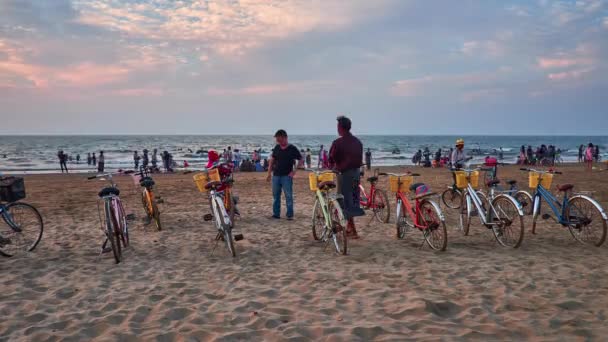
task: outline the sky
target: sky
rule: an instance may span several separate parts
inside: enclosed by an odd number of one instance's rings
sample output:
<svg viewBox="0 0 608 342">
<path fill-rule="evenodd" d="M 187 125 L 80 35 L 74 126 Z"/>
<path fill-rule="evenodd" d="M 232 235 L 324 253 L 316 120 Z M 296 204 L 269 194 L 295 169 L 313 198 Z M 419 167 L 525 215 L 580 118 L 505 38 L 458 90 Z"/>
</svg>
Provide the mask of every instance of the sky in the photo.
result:
<svg viewBox="0 0 608 342">
<path fill-rule="evenodd" d="M 304 0 L 242 0 L 220 1 L 127 0 L 0 0 L 0 134 L 271 134 L 280 127 L 292 134 L 335 134 L 337 114 L 351 117 L 354 131 L 363 134 L 556 134 L 607 135 L 608 123 L 608 0 L 552 1 L 514 1 Z"/>
</svg>

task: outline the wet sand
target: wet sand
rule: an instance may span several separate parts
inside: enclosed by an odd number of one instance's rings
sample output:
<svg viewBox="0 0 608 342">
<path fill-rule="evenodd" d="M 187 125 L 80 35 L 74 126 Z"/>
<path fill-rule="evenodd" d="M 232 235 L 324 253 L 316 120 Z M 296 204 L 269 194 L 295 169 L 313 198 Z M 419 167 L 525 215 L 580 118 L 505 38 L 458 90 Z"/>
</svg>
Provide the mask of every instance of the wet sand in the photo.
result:
<svg viewBox="0 0 608 342">
<path fill-rule="evenodd" d="M 116 177 L 128 210 L 138 217 L 131 225 L 131 247 L 124 252 L 124 262 L 116 266 L 109 254 L 98 257 L 102 237 L 98 221 L 96 194 L 103 184 L 99 181 L 87 181 L 84 175 L 31 175 L 26 177 L 27 201 L 37 206 L 45 218 L 45 234 L 35 252 L 11 258 L 0 258 L 0 340 L 16 341 L 97 340 L 105 341 L 130 340 L 188 341 L 211 340 L 326 340 L 330 341 L 407 340 L 583 340 L 603 341 L 608 335 L 608 244 L 596 249 L 576 243 L 567 230 L 547 220 L 541 223 L 536 236 L 529 234 L 529 219 L 522 248 L 514 250 L 498 246 L 491 232 L 475 221 L 467 238 L 457 230 L 455 213 L 445 208 L 448 219 L 448 250 L 440 253 L 421 246 L 422 234 L 414 232 L 403 240 L 395 239 L 393 198 L 391 224 L 369 223 L 369 216 L 357 219 L 362 240 L 350 241 L 348 256 L 338 256 L 312 240 L 310 224 L 313 197 L 308 189 L 306 172 L 298 173 L 295 186 L 296 221 L 271 220 L 271 191 L 264 174 L 237 173 L 235 190 L 240 194 L 242 218 L 236 223 L 247 239 L 237 242 L 238 258 L 232 259 L 221 244 L 211 256 L 214 234 L 212 223 L 203 221 L 202 216 L 209 212 L 204 196 L 197 191 L 190 175 L 155 175 L 158 192 L 164 199 L 162 218 L 165 230 L 158 232 L 142 223 L 143 210 L 130 177 Z M 593 196 L 608 208 L 608 171 L 585 172 L 582 166 L 573 165 L 560 168 L 565 174 L 556 177 L 554 183 L 575 183 L 575 190 L 594 190 Z M 442 191 L 452 180 L 447 170 L 416 169 L 433 190 Z M 527 185 L 526 175 L 514 166 L 499 169 L 500 179 L 514 178 Z"/>
</svg>

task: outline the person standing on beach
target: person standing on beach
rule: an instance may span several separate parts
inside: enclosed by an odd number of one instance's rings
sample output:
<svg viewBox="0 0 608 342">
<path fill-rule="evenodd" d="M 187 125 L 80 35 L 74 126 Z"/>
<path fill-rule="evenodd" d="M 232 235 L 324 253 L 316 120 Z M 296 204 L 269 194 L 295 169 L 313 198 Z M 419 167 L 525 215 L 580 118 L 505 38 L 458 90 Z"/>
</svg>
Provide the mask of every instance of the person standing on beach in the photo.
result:
<svg viewBox="0 0 608 342">
<path fill-rule="evenodd" d="M 363 146 L 360 140 L 351 133 L 352 124 L 350 119 L 344 116 L 337 117 L 337 130 L 340 137 L 332 142 L 329 154 L 329 166 L 340 173 L 337 178 L 338 182 L 338 193 L 343 195 L 342 203 L 345 217 L 348 221 L 347 228 L 347 235 L 355 239 L 359 238 L 355 225 L 354 217 L 366 215 L 360 207 L 360 194 L 359 190 L 360 176 L 360 169 L 362 165 L 363 150 Z"/>
<path fill-rule="evenodd" d="M 594 158 L 593 159 L 594 149 L 594 145 L 591 143 L 589 143 L 587 148 L 585 152 L 585 163 L 586 161 L 587 170 L 591 171 L 592 169 Z"/>
<path fill-rule="evenodd" d="M 80 154 L 77 154 L 76 157 L 76 163 L 79 164 L 80 160 Z"/>
<path fill-rule="evenodd" d="M 594 158 L 596 162 L 600 162 L 600 156 L 599 145 L 595 145 Z"/>
<path fill-rule="evenodd" d="M 325 150 L 324 149 L 324 145 L 321 145 L 320 148 L 318 156 L 318 162 L 317 169 L 320 169 L 323 164 L 323 159 Z"/>
<path fill-rule="evenodd" d="M 152 167 L 155 171 L 157 168 L 157 161 L 158 163 L 157 154 L 158 150 L 156 148 L 153 150 L 152 161 L 151 159 Z"/>
<path fill-rule="evenodd" d="M 578 161 L 579 163 L 583 163 L 584 162 L 583 155 L 584 150 L 584 146 L 582 143 L 579 147 L 578 154 Z"/>
<path fill-rule="evenodd" d="M 453 168 L 463 168 L 466 161 L 467 161 L 471 158 L 468 158 L 464 149 L 464 140 L 462 139 L 457 139 L 456 141 L 455 148 L 450 159 L 452 169 Z"/>
<path fill-rule="evenodd" d="M 91 153 L 87 153 L 87 165 L 91 165 L 92 160 L 91 155 Z"/>
<path fill-rule="evenodd" d="M 100 151 L 99 156 L 99 160 L 97 164 L 98 168 L 98 173 L 102 173 L 104 172 L 105 164 L 105 159 L 104 152 L 102 151 Z M 93 158 L 95 159 L 95 154 L 93 154 Z"/>
<path fill-rule="evenodd" d="M 142 167 L 147 170 L 149 162 L 148 150 L 146 149 L 143 150 L 142 163 Z"/>
<path fill-rule="evenodd" d="M 311 169 L 312 159 L 311 152 L 310 148 L 307 148 L 306 153 L 305 159 L 306 161 L 306 165 L 308 169 Z"/>
<path fill-rule="evenodd" d="M 371 170 L 371 163 L 372 155 L 371 150 L 372 149 L 368 148 L 365 154 L 365 161 L 367 170 Z"/>
<path fill-rule="evenodd" d="M 68 157 L 67 154 L 65 154 L 63 150 L 60 150 L 58 153 L 58 157 L 60 164 L 61 171 L 63 174 L 65 169 L 65 173 L 68 173 L 67 162 Z"/>
<path fill-rule="evenodd" d="M 267 181 L 272 181 L 273 205 L 273 211 L 272 218 L 279 219 L 281 210 L 281 193 L 284 193 L 286 205 L 286 214 L 287 220 L 292 220 L 294 215 L 293 192 L 293 179 L 296 175 L 297 167 L 303 165 L 303 159 L 301 154 L 297 148 L 293 145 L 289 144 L 287 134 L 285 130 L 281 129 L 275 133 L 275 137 L 277 144 L 272 151 L 268 167 Z M 296 167 L 296 160 L 298 162 Z"/>
<path fill-rule="evenodd" d="M 134 151 L 133 159 L 134 161 L 134 169 L 137 170 L 139 169 L 139 164 L 141 157 L 139 156 L 137 151 Z"/>
<path fill-rule="evenodd" d="M 92 155 L 92 160 L 91 162 L 94 167 L 97 167 L 97 160 L 96 155 L 94 152 Z"/>
<path fill-rule="evenodd" d="M 237 171 L 238 171 L 240 166 L 241 160 L 241 156 L 239 148 L 234 150 L 233 158 L 234 170 Z"/>
</svg>

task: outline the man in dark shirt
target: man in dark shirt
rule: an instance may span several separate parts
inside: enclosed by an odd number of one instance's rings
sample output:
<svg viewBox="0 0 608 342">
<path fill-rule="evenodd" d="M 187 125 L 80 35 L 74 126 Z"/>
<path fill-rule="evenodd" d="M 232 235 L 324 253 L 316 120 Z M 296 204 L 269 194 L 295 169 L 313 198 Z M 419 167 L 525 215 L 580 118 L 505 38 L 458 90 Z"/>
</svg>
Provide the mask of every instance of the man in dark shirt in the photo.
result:
<svg viewBox="0 0 608 342">
<path fill-rule="evenodd" d="M 337 118 L 338 123 L 337 128 L 340 137 L 333 142 L 330 151 L 329 161 L 331 168 L 341 173 L 338 176 L 338 192 L 342 194 L 344 198 L 342 201 L 345 216 L 348 220 L 347 233 L 354 238 L 358 238 L 354 222 L 354 217 L 365 215 L 364 211 L 360 207 L 359 194 L 360 168 L 362 166 L 363 150 L 363 146 L 359 139 L 351 134 L 351 121 L 347 117 L 341 116 Z"/>
<path fill-rule="evenodd" d="M 288 220 L 292 220 L 294 215 L 293 202 L 293 178 L 296 173 L 295 161 L 298 160 L 298 167 L 303 165 L 303 159 L 301 154 L 295 146 L 288 143 L 288 137 L 286 132 L 281 129 L 276 132 L 275 137 L 277 144 L 272 151 L 271 157 L 269 162 L 267 180 L 269 182 L 272 178 L 273 204 L 273 213 L 272 218 L 279 219 L 281 210 L 281 192 L 284 192 L 287 210 L 286 215 Z"/>
</svg>

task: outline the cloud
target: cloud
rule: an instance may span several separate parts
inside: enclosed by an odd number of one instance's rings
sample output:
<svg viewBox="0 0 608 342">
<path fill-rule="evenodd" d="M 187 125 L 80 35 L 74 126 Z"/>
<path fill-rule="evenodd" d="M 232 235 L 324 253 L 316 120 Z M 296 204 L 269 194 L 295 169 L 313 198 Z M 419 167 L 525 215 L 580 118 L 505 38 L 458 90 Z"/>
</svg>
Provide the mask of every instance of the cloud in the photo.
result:
<svg viewBox="0 0 608 342">
<path fill-rule="evenodd" d="M 482 55 L 494 57 L 500 56 L 504 54 L 505 50 L 504 45 L 500 42 L 493 40 L 488 40 L 484 41 L 470 41 L 464 42 L 462 46 L 460 51 L 464 54 L 468 56 L 473 56 Z"/>
<path fill-rule="evenodd" d="M 538 66 L 543 69 L 566 68 L 576 66 L 584 65 L 588 65 L 593 63 L 593 59 L 578 57 L 580 58 L 559 57 L 555 58 L 542 57 L 538 58 Z"/>
<path fill-rule="evenodd" d="M 577 69 L 569 71 L 559 72 L 555 73 L 551 73 L 547 76 L 550 80 L 557 81 L 564 81 L 574 79 L 579 79 L 581 78 L 592 71 L 593 71 L 593 68 L 585 68 L 581 69 Z"/>
<path fill-rule="evenodd" d="M 244 95 L 271 95 L 285 93 L 291 93 L 303 95 L 308 94 L 317 94 L 325 92 L 329 88 L 335 87 L 338 83 L 331 81 L 297 81 L 295 82 L 274 83 L 262 84 L 256 84 L 245 87 L 237 88 L 224 88 L 212 87 L 208 89 L 207 94 L 215 96 Z"/>
</svg>

